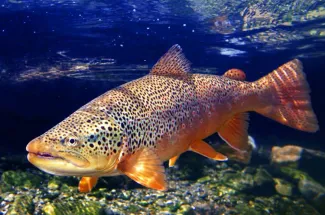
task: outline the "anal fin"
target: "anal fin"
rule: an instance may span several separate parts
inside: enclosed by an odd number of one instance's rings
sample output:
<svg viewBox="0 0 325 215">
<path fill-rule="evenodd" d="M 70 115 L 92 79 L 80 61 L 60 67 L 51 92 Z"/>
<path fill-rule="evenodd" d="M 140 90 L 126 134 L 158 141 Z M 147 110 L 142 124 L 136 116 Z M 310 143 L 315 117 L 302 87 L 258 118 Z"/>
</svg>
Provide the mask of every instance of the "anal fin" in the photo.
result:
<svg viewBox="0 0 325 215">
<path fill-rule="evenodd" d="M 122 162 L 118 164 L 118 170 L 132 179 L 138 183 L 149 188 L 163 191 L 167 189 L 167 186 L 165 172 L 162 162 L 156 154 L 152 150 L 147 148 L 143 148 L 125 158 Z"/>
<path fill-rule="evenodd" d="M 199 140 L 194 142 L 190 145 L 189 150 L 190 150 L 197 153 L 214 160 L 221 161 L 225 161 L 229 159 L 224 155 L 220 153 L 215 151 L 210 145 L 202 140 Z"/>
<path fill-rule="evenodd" d="M 173 167 L 175 164 L 180 155 L 177 155 L 169 159 L 169 167 Z"/>
<path fill-rule="evenodd" d="M 239 113 L 235 115 L 230 119 L 222 126 L 218 132 L 220 137 L 225 141 L 233 148 L 237 150 L 245 151 L 249 149 L 248 139 L 248 135 L 247 131 L 248 127 L 248 122 L 249 116 L 248 118 L 248 113 Z"/>
<path fill-rule="evenodd" d="M 90 192 L 97 183 L 99 177 L 95 176 L 91 177 L 82 177 L 79 183 L 78 190 L 81 192 Z"/>
</svg>

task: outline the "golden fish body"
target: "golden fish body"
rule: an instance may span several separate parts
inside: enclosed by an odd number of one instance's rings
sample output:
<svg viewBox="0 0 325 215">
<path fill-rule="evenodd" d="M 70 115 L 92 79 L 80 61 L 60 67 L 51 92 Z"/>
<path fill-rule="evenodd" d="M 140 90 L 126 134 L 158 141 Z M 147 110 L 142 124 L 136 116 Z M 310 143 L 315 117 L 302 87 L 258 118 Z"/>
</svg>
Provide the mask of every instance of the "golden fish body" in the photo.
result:
<svg viewBox="0 0 325 215">
<path fill-rule="evenodd" d="M 148 75 L 109 91 L 82 107 L 56 126 L 44 134 L 30 142 L 27 147 L 29 161 L 39 168 L 51 174 L 83 176 L 78 189 L 83 192 L 90 191 L 97 181 L 98 177 L 125 174 L 142 185 L 159 190 L 167 189 L 162 162 L 169 160 L 172 167 L 180 154 L 189 150 L 193 151 L 215 160 L 224 161 L 227 157 L 217 152 L 210 146 L 201 140 L 216 132 L 233 148 L 244 151 L 248 149 L 248 118 L 247 111 L 255 111 L 286 125 L 305 131 L 314 132 L 318 130 L 318 123 L 310 104 L 309 89 L 299 60 L 290 61 L 268 75 L 255 82 L 244 82 L 245 74 L 239 70 L 229 70 L 222 76 L 198 74 L 191 74 L 188 62 L 182 53 L 180 46 L 175 45 L 159 60 Z"/>
</svg>

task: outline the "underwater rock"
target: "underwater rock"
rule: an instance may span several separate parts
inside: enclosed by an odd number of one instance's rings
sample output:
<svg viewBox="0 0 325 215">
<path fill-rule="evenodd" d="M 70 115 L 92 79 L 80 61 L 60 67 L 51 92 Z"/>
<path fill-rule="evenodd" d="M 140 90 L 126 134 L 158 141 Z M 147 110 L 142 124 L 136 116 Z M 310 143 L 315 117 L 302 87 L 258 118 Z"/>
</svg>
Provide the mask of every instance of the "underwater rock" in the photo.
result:
<svg viewBox="0 0 325 215">
<path fill-rule="evenodd" d="M 293 185 L 287 181 L 283 179 L 278 178 L 274 178 L 275 184 L 275 189 L 280 195 L 287 196 L 292 196 L 293 192 Z"/>
<path fill-rule="evenodd" d="M 292 145 L 287 145 L 282 147 L 278 147 L 276 146 L 272 148 L 271 161 L 272 165 L 279 168 L 283 167 L 287 167 L 296 168 L 304 172 L 317 181 L 325 185 L 325 175 L 323 171 L 319 171 L 315 166 L 321 166 L 325 165 L 325 153 L 320 151 L 314 150 Z"/>
<path fill-rule="evenodd" d="M 238 191 L 242 191 L 244 190 L 251 189 L 254 185 L 254 179 L 253 175 L 249 174 L 245 174 L 238 172 L 225 172 L 222 177 L 222 183 L 223 181 L 225 185 L 234 189 Z"/>
<path fill-rule="evenodd" d="M 182 215 L 195 215 L 193 208 L 189 205 L 182 205 L 177 212 L 177 214 Z"/>
<path fill-rule="evenodd" d="M 325 212 L 325 188 L 320 184 L 314 181 L 306 179 L 303 179 L 299 181 L 298 186 L 299 190 L 305 198 L 309 201 L 318 209 L 320 213 L 324 214 Z"/>
<path fill-rule="evenodd" d="M 274 172 L 273 174 L 280 177 L 287 179 L 296 183 L 297 183 L 302 179 L 311 179 L 311 177 L 305 172 L 294 168 L 288 167 L 281 167 L 273 170 Z"/>
<path fill-rule="evenodd" d="M 250 170 L 244 169 L 243 171 L 234 173 L 235 172 L 227 172 L 222 176 L 222 180 L 225 184 L 226 185 L 238 191 L 258 194 L 265 195 L 270 195 L 274 193 L 275 193 L 274 188 L 274 182 L 272 177 L 265 169 L 261 168 L 256 169 L 256 171 L 253 171 L 250 167 Z"/>
<path fill-rule="evenodd" d="M 29 215 L 33 214 L 34 209 L 33 198 L 32 196 L 22 195 L 16 195 L 13 203 L 6 214 L 9 215 Z"/>
<path fill-rule="evenodd" d="M 197 181 L 197 183 L 199 183 L 203 184 L 208 182 L 211 181 L 211 177 L 209 176 L 204 176 L 206 177 L 199 178 Z"/>
<path fill-rule="evenodd" d="M 287 165 L 294 167 L 298 167 L 298 163 L 301 158 L 301 153 L 302 155 L 303 148 L 302 148 L 298 146 L 289 145 L 282 147 L 274 146 L 272 149 L 271 160 L 272 164 Z"/>
<path fill-rule="evenodd" d="M 325 162 L 325 153 L 320 151 L 304 148 L 299 146 L 291 145 L 287 145 L 282 147 L 274 146 L 272 149 L 271 160 L 273 164 L 290 164 L 295 163 L 299 164 L 299 161 L 311 161 L 314 159 L 321 159 L 316 161 L 320 162 L 319 161 Z"/>
<path fill-rule="evenodd" d="M 254 180 L 257 186 L 268 185 L 273 185 L 273 179 L 271 175 L 264 169 L 262 168 L 258 168 L 254 177 Z"/>
<path fill-rule="evenodd" d="M 49 190 L 57 190 L 59 188 L 60 184 L 61 183 L 57 180 L 52 179 L 52 180 L 49 181 L 47 187 Z"/>
<path fill-rule="evenodd" d="M 42 181 L 41 177 L 38 176 L 34 174 L 28 172 L 18 171 L 7 171 L 2 174 L 1 181 L 2 189 L 7 189 L 13 186 L 14 187 L 24 188 L 27 189 L 34 188 L 40 186 L 41 181 Z"/>
<path fill-rule="evenodd" d="M 71 200 L 67 201 L 56 201 L 49 203 L 48 203 L 43 207 L 42 212 L 46 215 L 68 215 L 72 214 L 77 215 L 97 215 L 102 214 L 104 209 L 102 207 L 98 202 L 81 200 Z"/>
</svg>

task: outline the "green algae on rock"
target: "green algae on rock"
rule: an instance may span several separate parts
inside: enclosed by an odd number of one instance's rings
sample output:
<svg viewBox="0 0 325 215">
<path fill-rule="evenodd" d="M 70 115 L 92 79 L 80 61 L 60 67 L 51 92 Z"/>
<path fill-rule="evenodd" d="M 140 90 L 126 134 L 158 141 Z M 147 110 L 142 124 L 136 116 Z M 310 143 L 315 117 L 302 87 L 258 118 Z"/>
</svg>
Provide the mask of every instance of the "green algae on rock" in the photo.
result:
<svg viewBox="0 0 325 215">
<path fill-rule="evenodd" d="M 61 201 L 57 200 L 59 201 L 55 201 L 52 203 L 48 203 L 43 207 L 42 212 L 46 215 L 72 215 L 70 214 L 79 215 L 98 215 L 103 214 L 103 209 L 101 205 L 99 203 L 92 201 L 71 200 L 67 201 Z"/>
<path fill-rule="evenodd" d="M 203 184 L 208 182 L 211 181 L 211 177 L 209 176 L 204 176 L 206 177 L 199 178 L 197 181 L 197 183 L 199 183 Z"/>
<path fill-rule="evenodd" d="M 33 214 L 34 208 L 33 200 L 32 196 L 24 195 L 16 195 L 14 201 L 6 214 L 9 215 L 29 215 Z"/>
<path fill-rule="evenodd" d="M 293 192 L 293 185 L 287 181 L 283 179 L 278 178 L 274 178 L 275 186 L 275 190 L 281 195 L 288 196 L 292 196 Z"/>
<path fill-rule="evenodd" d="M 34 174 L 28 172 L 18 171 L 7 171 L 2 174 L 1 181 L 1 182 L 5 188 L 6 186 L 7 188 L 12 186 L 15 187 L 23 188 L 27 189 L 39 187 L 42 180 L 41 177 L 38 176 Z"/>
</svg>

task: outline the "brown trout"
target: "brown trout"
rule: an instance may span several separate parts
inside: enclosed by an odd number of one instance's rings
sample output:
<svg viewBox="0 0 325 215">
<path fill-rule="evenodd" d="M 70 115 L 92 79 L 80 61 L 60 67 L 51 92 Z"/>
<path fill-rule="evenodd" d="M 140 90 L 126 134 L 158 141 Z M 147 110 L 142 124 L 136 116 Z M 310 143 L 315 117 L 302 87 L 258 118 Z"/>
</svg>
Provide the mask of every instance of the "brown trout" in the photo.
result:
<svg viewBox="0 0 325 215">
<path fill-rule="evenodd" d="M 65 176 L 82 176 L 79 186 L 80 192 L 89 192 L 95 185 L 99 177 L 106 176 L 126 175 L 143 186 L 159 190 L 167 190 L 167 184 L 163 162 L 169 160 L 169 166 L 173 166 L 180 155 L 187 151 L 193 151 L 214 160 L 225 161 L 227 157 L 217 152 L 207 143 L 203 139 L 217 132 L 223 140 L 235 149 L 243 151 L 248 150 L 248 111 L 254 111 L 293 128 L 309 132 L 315 132 L 319 129 L 317 119 L 311 106 L 308 83 L 306 81 L 301 62 L 296 59 L 284 64 L 269 74 L 254 82 L 246 82 L 244 72 L 236 69 L 229 70 L 222 76 L 203 74 L 192 74 L 189 63 L 183 54 L 180 45 L 174 45 L 153 67 L 148 75 L 120 86 L 107 92 L 80 108 L 60 123 L 42 135 L 31 141 L 26 148 L 28 152 L 28 160 L 38 168 L 50 174 Z"/>
</svg>

